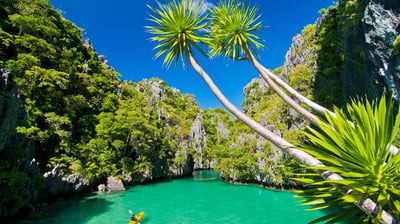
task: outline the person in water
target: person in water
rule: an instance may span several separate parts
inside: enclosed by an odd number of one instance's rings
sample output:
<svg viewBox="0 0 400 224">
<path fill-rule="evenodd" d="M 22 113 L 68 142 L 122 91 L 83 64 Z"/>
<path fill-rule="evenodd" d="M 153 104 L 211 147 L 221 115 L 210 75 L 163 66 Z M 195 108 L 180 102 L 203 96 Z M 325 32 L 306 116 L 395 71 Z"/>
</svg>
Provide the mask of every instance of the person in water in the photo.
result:
<svg viewBox="0 0 400 224">
<path fill-rule="evenodd" d="M 134 214 L 130 209 L 129 211 L 131 215 L 131 221 L 137 221 Z"/>
</svg>

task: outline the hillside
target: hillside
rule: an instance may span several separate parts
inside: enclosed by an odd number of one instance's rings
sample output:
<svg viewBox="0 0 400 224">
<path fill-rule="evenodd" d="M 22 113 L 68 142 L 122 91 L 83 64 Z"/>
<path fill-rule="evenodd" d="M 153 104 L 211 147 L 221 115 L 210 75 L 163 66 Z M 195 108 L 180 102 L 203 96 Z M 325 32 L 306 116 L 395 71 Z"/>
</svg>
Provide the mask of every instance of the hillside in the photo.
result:
<svg viewBox="0 0 400 224">
<path fill-rule="evenodd" d="M 341 108 L 352 99 L 365 96 L 371 99 L 379 98 L 384 91 L 389 97 L 392 93 L 398 104 L 399 98 L 400 56 L 397 51 L 400 31 L 400 4 L 396 1 L 354 1 L 342 0 L 330 8 L 321 10 L 322 15 L 315 24 L 305 26 L 302 32 L 293 38 L 291 47 L 287 53 L 285 63 L 273 72 L 277 74 L 291 86 L 307 97 L 326 107 L 331 109 L 335 106 Z M 280 136 L 294 143 L 302 142 L 304 138 L 302 132 L 306 126 L 311 125 L 304 118 L 282 101 L 278 95 L 273 92 L 264 79 L 260 78 L 253 79 L 244 89 L 245 99 L 242 105 L 244 112 Z M 279 152 L 275 156 L 280 157 Z"/>
<path fill-rule="evenodd" d="M 39 206 L 48 199 L 81 191 L 98 190 L 124 190 L 123 186 L 165 178 L 177 177 L 191 174 L 194 168 L 202 166 L 198 159 L 198 144 L 195 121 L 199 119 L 203 112 L 192 95 L 182 94 L 178 90 L 168 87 L 164 81 L 156 79 L 144 80 L 138 83 L 119 80 L 120 75 L 109 66 L 104 56 L 98 55 L 89 40 L 82 40 L 82 30 L 64 18 L 45 0 L 10 0 L 0 3 L 0 66 L 1 70 L 0 125 L 0 196 L 1 200 L 0 217 L 13 215 L 21 208 Z"/>
<path fill-rule="evenodd" d="M 83 191 L 100 190 L 124 190 L 126 186 L 163 179 L 190 175 L 194 169 L 214 168 L 224 179 L 235 182 L 251 182 L 279 188 L 299 186 L 297 182 L 289 180 L 289 174 L 300 166 L 297 162 L 257 135 L 223 109 L 204 110 L 200 108 L 193 95 L 182 94 L 179 90 L 169 87 L 165 81 L 154 78 L 137 82 L 119 80 L 120 75 L 108 63 L 104 56 L 98 55 L 89 40 L 82 40 L 82 30 L 64 18 L 46 0 L 4 0 L 0 5 L 0 199 L 0 217 L 13 216 L 23 208 L 41 207 L 46 200 Z M 294 37 L 283 66 L 274 71 L 298 91 L 328 108 L 341 107 L 353 97 L 367 95 L 370 99 L 380 96 L 384 91 L 398 100 L 400 69 L 400 4 L 396 1 L 361 1 L 341 0 L 335 7 L 321 11 L 322 16 L 315 24 L 306 26 L 301 34 Z M 246 100 L 242 103 L 244 112 L 276 134 L 293 143 L 302 142 L 304 138 L 301 132 L 308 122 L 289 107 L 271 90 L 263 79 L 256 78 L 244 88 Z"/>
</svg>

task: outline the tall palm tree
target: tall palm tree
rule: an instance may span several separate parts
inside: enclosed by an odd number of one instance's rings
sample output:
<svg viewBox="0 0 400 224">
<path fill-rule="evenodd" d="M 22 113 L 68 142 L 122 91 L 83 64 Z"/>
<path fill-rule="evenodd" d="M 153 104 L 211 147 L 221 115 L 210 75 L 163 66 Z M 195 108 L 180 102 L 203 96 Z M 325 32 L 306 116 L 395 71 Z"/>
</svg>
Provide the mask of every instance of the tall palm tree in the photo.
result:
<svg viewBox="0 0 400 224">
<path fill-rule="evenodd" d="M 302 102 L 308 103 L 312 102 L 292 88 L 271 72 L 266 69 L 256 60 L 254 55 L 258 55 L 256 49 L 264 47 L 260 42 L 261 38 L 251 33 L 265 28 L 259 21 L 258 8 L 255 6 L 251 7 L 247 2 L 243 3 L 232 0 L 221 0 L 217 6 L 212 6 L 210 17 L 211 28 L 209 30 L 211 40 L 209 44 L 211 56 L 219 56 L 223 54 L 231 59 L 240 60 L 243 55 L 252 63 L 274 91 L 287 103 L 298 112 L 304 116 L 314 124 L 318 125 L 318 118 L 287 95 L 276 83 L 281 85 Z M 325 114 L 328 110 L 314 103 L 310 103 L 312 109 L 316 107 L 321 114 Z"/>
<path fill-rule="evenodd" d="M 212 6 L 210 17 L 211 25 L 208 32 L 211 38 L 208 43 L 211 56 L 219 56 L 223 54 L 230 59 L 239 60 L 243 60 L 242 55 L 253 64 L 260 74 L 272 89 L 289 105 L 299 113 L 314 124 L 319 125 L 318 117 L 302 107 L 302 103 L 321 115 L 329 114 L 331 116 L 335 116 L 335 113 L 307 98 L 293 88 L 257 61 L 254 55 L 259 56 L 256 50 L 265 47 L 259 42 L 261 38 L 251 33 L 265 28 L 259 20 L 258 9 L 256 6 L 250 6 L 247 1 L 244 4 L 235 0 L 221 0 L 217 6 Z M 390 153 L 396 155 L 400 150 L 391 144 L 390 149 Z M 284 92 L 282 88 L 295 98 L 298 102 L 295 101 Z"/>
<path fill-rule="evenodd" d="M 159 50 L 154 57 L 157 58 L 165 53 L 166 55 L 163 64 L 169 67 L 173 61 L 178 62 L 180 58 L 189 62 L 197 73 L 201 76 L 215 95 L 226 108 L 240 120 L 269 141 L 304 164 L 311 167 L 324 167 L 323 163 L 313 157 L 307 153 L 298 149 L 293 145 L 285 140 L 277 136 L 267 129 L 246 115 L 237 108 L 225 97 L 206 72 L 201 67 L 193 56 L 192 48 L 194 47 L 204 53 L 198 44 L 210 42 L 207 38 L 201 35 L 207 24 L 204 22 L 208 15 L 201 14 L 201 9 L 204 5 L 203 0 L 194 5 L 193 0 L 171 0 L 163 4 L 157 2 L 159 9 L 148 6 L 154 13 L 149 20 L 155 23 L 155 26 L 146 26 L 147 32 L 156 35 L 150 39 L 160 43 L 154 48 Z M 319 169 L 319 174 L 328 180 L 339 180 L 344 178 L 332 172 Z M 367 214 L 372 214 L 375 204 L 372 200 L 366 199 L 360 205 L 367 210 Z"/>
</svg>

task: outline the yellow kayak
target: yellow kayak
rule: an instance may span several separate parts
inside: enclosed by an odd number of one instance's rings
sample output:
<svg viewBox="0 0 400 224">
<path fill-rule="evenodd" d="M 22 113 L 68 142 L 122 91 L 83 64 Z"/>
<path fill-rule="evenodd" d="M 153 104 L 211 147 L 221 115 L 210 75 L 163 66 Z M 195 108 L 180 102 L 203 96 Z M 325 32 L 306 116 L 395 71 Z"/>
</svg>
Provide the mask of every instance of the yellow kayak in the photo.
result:
<svg viewBox="0 0 400 224">
<path fill-rule="evenodd" d="M 130 221 L 129 224 L 135 224 L 139 223 L 142 218 L 143 218 L 144 214 L 143 210 L 142 212 L 141 212 L 135 216 L 136 221 Z"/>
</svg>

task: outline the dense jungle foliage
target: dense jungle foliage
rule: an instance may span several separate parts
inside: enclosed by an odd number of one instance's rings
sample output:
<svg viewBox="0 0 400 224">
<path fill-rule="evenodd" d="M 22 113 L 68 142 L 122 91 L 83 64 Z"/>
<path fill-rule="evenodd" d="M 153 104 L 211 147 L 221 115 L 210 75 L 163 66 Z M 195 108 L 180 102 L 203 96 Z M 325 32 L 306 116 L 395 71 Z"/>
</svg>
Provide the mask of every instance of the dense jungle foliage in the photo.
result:
<svg viewBox="0 0 400 224">
<path fill-rule="evenodd" d="M 147 81 L 136 83 L 119 80 L 120 75 L 109 66 L 103 56 L 98 56 L 88 40 L 82 41 L 82 30 L 64 18 L 46 0 L 3 0 L 0 5 L 0 68 L 9 72 L 7 81 L 18 87 L 18 94 L 23 103 L 25 114 L 15 131 L 18 138 L 17 144 L 3 146 L 0 151 L 1 216 L 13 214 L 22 206 L 30 200 L 26 191 L 29 180 L 21 167 L 25 158 L 33 156 L 39 164 L 42 173 L 59 164 L 64 175 L 76 173 L 96 184 L 102 182 L 109 176 L 127 175 L 143 177 L 168 175 L 172 170 L 155 171 L 155 163 L 160 160 L 167 164 L 184 165 L 175 155 L 180 149 L 180 142 L 188 138 L 190 125 L 201 110 L 192 95 L 185 95 L 166 86 L 165 82 L 155 79 L 149 81 L 155 83 L 163 91 L 164 97 L 156 101 L 152 100 L 152 94 L 146 86 Z M 41 177 L 37 177 L 35 184 L 37 188 L 43 185 Z M 33 144 L 34 152 L 27 150 Z M 1 98 L 7 98 L 6 94 L 2 93 Z"/>
<path fill-rule="evenodd" d="M 131 177 L 137 182 L 153 179 L 181 175 L 193 159 L 203 156 L 201 162 L 203 167 L 212 167 L 230 177 L 235 177 L 236 181 L 252 181 L 254 176 L 258 171 L 259 152 L 255 148 L 258 139 L 247 127 L 236 120 L 223 109 L 202 110 L 192 95 L 182 94 L 177 90 L 168 87 L 164 81 L 157 79 L 144 80 L 138 83 L 119 80 L 120 75 L 108 65 L 104 56 L 98 56 L 89 40 L 82 40 L 82 30 L 64 18 L 46 0 L 3 0 L 0 5 L 0 66 L 3 77 L 2 85 L 6 86 L 1 93 L 2 105 L 13 102 L 8 90 L 16 89 L 18 97 L 23 104 L 16 129 L 10 130 L 9 136 L 17 136 L 4 138 L 0 150 L 0 195 L 1 201 L 0 216 L 13 215 L 22 207 L 36 200 L 41 200 L 45 185 L 42 175 L 25 172 L 32 161 L 39 164 L 40 172 L 44 173 L 58 165 L 64 176 L 78 174 L 83 178 L 88 179 L 92 187 L 104 182 L 108 176 Z M 201 118 L 208 142 L 200 152 L 193 149 L 201 143 L 189 141 L 191 127 L 196 117 Z M 1 113 L 3 122 L 9 120 L 6 114 Z M 35 194 L 30 193 L 28 189 L 35 189 Z M 228 134 L 220 131 L 224 128 L 228 130 Z"/>
<path fill-rule="evenodd" d="M 3 138 L 4 133 L 0 133 L 0 216 L 14 215 L 20 208 L 41 197 L 40 193 L 33 195 L 27 191 L 32 188 L 44 190 L 43 176 L 25 172 L 25 164 L 33 158 L 38 162 L 41 173 L 47 172 L 58 164 L 64 175 L 78 174 L 83 178 L 88 179 L 92 186 L 103 183 L 108 176 L 131 177 L 138 182 L 151 179 L 181 175 L 193 159 L 203 158 L 200 162 L 203 168 L 213 167 L 229 180 L 245 182 L 258 181 L 280 187 L 290 184 L 288 177 L 299 165 L 294 159 L 277 152 L 272 145 L 261 138 L 223 109 L 202 110 L 192 95 L 182 94 L 177 90 L 168 87 L 164 81 L 157 79 L 144 80 L 138 83 L 119 80 L 120 75 L 108 65 L 104 56 L 99 56 L 89 41 L 82 39 L 82 30 L 64 18 L 45 0 L 0 0 L 0 69 L 3 78 L 0 83 L 8 88 L 0 90 L 0 117 L 1 131 L 9 130 L 11 138 Z M 339 74 L 345 56 L 336 54 L 338 46 L 337 39 L 338 14 L 346 14 L 334 8 L 327 12 L 318 36 L 314 35 L 316 31 L 316 25 L 306 26 L 302 32 L 304 42 L 296 51 L 306 52 L 307 47 L 311 49 L 304 65 L 296 65 L 287 75 L 290 84 L 303 94 L 329 107 L 344 105 Z M 257 121 L 280 133 L 284 139 L 294 142 L 302 141 L 301 127 L 293 124 L 305 121 L 293 115 L 290 108 L 270 89 L 262 90 L 259 82 L 254 82 L 245 92 L 246 100 L 243 104 L 243 110 Z M 2 122 L 8 120 L 3 105 L 12 102 L 13 97 L 4 92 L 11 92 L 15 88 L 23 106 L 23 113 L 14 105 L 15 111 L 20 118 L 16 128 L 12 130 Z M 191 140 L 192 125 L 199 117 L 206 136 L 206 144 Z M 400 51 L 400 37 L 396 38 L 393 50 L 396 55 Z M 280 75 L 282 67 L 273 72 Z M 202 151 L 196 151 L 199 145 L 203 146 Z"/>
</svg>

